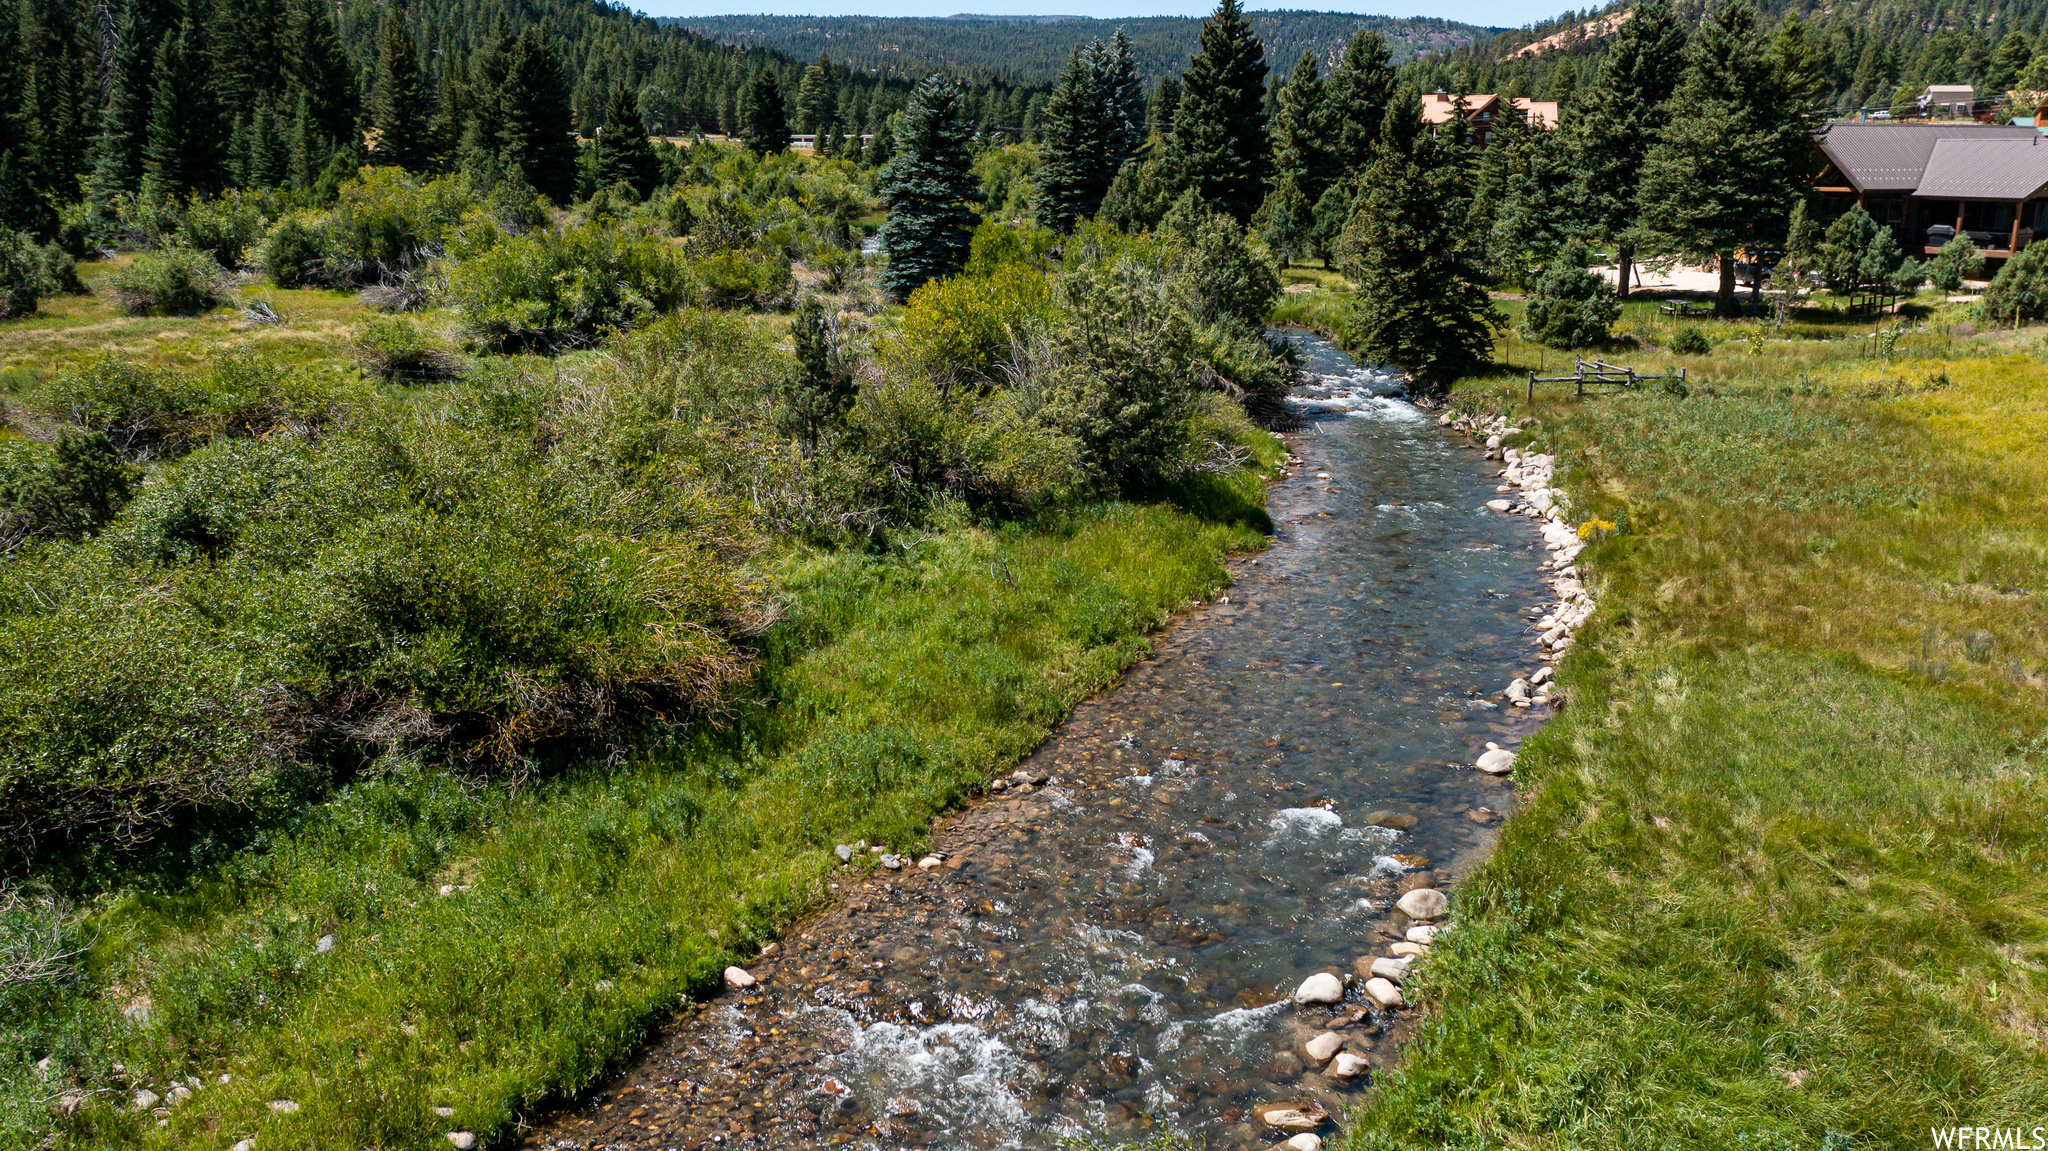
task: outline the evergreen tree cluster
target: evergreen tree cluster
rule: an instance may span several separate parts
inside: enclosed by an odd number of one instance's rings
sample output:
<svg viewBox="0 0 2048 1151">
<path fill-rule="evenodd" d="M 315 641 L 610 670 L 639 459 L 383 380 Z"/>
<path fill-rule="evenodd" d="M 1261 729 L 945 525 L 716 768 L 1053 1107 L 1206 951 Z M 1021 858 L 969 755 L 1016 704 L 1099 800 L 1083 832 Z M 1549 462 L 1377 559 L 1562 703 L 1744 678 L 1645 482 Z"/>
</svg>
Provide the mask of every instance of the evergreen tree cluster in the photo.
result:
<svg viewBox="0 0 2048 1151">
<path fill-rule="evenodd" d="M 1128 39 L 1119 30 L 1108 43 L 1099 40 L 1074 51 L 1047 101 L 1039 124 L 1042 165 L 1037 177 L 1039 224 L 1064 232 L 1070 231 L 1078 218 L 1095 215 L 1115 176 L 1144 142 L 1145 96 Z"/>
</svg>

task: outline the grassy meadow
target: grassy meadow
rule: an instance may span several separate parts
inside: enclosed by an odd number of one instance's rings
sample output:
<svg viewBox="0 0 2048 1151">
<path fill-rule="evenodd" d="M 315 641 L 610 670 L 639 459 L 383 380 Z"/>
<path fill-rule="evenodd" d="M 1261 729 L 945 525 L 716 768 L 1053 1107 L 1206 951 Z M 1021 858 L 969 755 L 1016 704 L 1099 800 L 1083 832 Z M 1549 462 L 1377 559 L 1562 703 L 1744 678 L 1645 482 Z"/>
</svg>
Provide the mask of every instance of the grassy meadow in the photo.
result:
<svg viewBox="0 0 2048 1151">
<path fill-rule="evenodd" d="M 1519 379 L 1536 355 L 1517 348 L 1511 373 L 1460 383 L 1452 403 L 1527 417 L 1583 511 L 1621 527 L 1583 558 L 1602 605 L 1561 670 L 1568 706 L 1522 749 L 1516 776 L 1522 803 L 1493 858 L 1455 894 L 1457 925 L 1424 973 L 1428 1021 L 1361 1115 L 1348 1147 L 1924 1148 L 1934 1126 L 2033 1126 L 2048 1111 L 2048 539 L 2048 371 L 2039 330 L 1977 335 L 1964 306 L 1920 306 L 1912 328 L 1890 337 L 1821 306 L 1779 330 L 1753 321 L 1699 324 L 1715 345 L 1703 356 L 1670 356 L 1655 344 L 1616 347 L 1606 357 L 1651 374 L 1685 366 L 1688 386 L 1575 401 L 1550 384 L 1528 405 Z M 1667 340 L 1678 324 L 1632 302 L 1617 334 Z"/>
</svg>

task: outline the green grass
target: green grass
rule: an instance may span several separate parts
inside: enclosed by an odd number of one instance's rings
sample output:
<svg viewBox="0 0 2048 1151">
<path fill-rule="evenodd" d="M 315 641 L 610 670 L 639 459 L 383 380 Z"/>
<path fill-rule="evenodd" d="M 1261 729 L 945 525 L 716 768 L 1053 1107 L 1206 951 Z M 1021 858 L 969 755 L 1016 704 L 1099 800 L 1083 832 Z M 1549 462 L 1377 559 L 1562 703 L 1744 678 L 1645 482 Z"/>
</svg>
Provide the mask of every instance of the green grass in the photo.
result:
<svg viewBox="0 0 2048 1151">
<path fill-rule="evenodd" d="M 1602 604 L 1561 673 L 1569 706 L 1524 747 L 1515 778 L 1524 803 L 1494 856 L 1455 893 L 1456 930 L 1425 969 L 1423 1028 L 1358 1120 L 1351 1147 L 1927 1147 L 1929 1127 L 1966 1123 L 2032 1126 L 2048 1101 L 2048 690 L 2048 478 L 2038 446 L 2048 429 L 2048 369 L 2011 338 L 1966 338 L 1933 324 L 1880 356 L 1867 340 L 1797 338 L 1691 357 L 1695 392 L 1509 405 L 1501 379 L 1461 384 L 1466 401 L 1539 417 L 1538 444 L 1557 451 L 1585 513 L 1621 522 L 1623 531 L 1585 556 Z M 1654 351 L 1637 354 L 1648 371 L 1674 362 Z"/>
<path fill-rule="evenodd" d="M 926 842 L 934 819 L 1035 744 L 1074 702 L 1112 683 L 1170 611 L 1224 586 L 1223 553 L 1263 545 L 1253 512 L 1212 489 L 1209 521 L 1162 506 L 1099 505 L 1035 527 L 960 527 L 884 554 L 794 552 L 771 575 L 786 617 L 765 641 L 759 696 L 774 701 L 724 733 L 644 748 L 618 767 L 589 766 L 516 790 L 464 787 L 440 773 L 374 772 L 222 868 L 174 891 L 109 894 L 93 907 L 84 931 L 98 933 L 82 982 L 15 1009 L 18 1023 L 0 1042 L 0 1145 L 36 1146 L 51 1123 L 44 1104 L 66 1080 L 105 1091 L 59 1127 L 58 1146 L 225 1146 L 254 1134 L 262 1147 L 438 1146 L 444 1130 L 502 1131 L 520 1114 L 585 1086 L 689 995 L 710 989 L 725 963 L 747 959 L 799 911 L 825 898 L 833 843 L 861 838 L 909 851 Z M 190 1075 L 206 1085 L 162 1126 L 114 1107 L 139 1085 L 158 1091 Z M 1256 499 L 1257 478 L 1244 475 L 1225 488 Z M 123 1019 L 122 1008 L 147 1001 L 147 1026 Z M 1257 455 L 1270 467 L 1278 442 L 1264 437 Z M 269 1109 L 280 1098 L 300 1104 L 294 1115 Z"/>
</svg>

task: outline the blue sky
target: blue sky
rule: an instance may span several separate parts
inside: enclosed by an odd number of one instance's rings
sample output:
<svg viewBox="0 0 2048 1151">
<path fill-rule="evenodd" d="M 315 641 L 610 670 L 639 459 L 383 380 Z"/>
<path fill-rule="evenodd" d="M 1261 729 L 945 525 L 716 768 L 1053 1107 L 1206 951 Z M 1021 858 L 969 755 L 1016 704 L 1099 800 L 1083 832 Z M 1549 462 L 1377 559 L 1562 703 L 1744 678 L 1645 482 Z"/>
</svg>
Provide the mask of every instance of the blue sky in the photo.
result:
<svg viewBox="0 0 2048 1151">
<path fill-rule="evenodd" d="M 1118 18 L 1152 15 L 1205 15 L 1214 9 L 1214 0 L 969 0 L 721 0 L 641 0 L 633 5 L 654 16 L 722 15 L 733 14 L 818 15 L 943 16 L 966 12 L 994 14 L 1058 14 Z M 1435 16 L 1485 25 L 1518 26 L 1552 16 L 1571 5 L 1511 0 L 1379 0 L 1324 3 L 1256 4 L 1251 7 L 1309 9 L 1400 16 Z"/>
</svg>

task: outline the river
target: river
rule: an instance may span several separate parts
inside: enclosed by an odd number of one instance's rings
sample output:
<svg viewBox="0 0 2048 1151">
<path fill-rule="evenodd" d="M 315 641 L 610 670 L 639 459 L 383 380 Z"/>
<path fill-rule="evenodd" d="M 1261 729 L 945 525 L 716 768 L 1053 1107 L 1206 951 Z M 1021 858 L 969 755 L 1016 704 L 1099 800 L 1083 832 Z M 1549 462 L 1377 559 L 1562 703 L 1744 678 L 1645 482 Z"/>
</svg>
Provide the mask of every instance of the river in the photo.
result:
<svg viewBox="0 0 2048 1151">
<path fill-rule="evenodd" d="M 1449 887 L 1484 856 L 1513 800 L 1512 784 L 1469 767 L 1490 739 L 1513 747 L 1546 713 L 1507 709 L 1497 692 L 1540 665 L 1531 622 L 1542 611 L 1541 546 L 1526 520 L 1486 512 L 1497 468 L 1404 399 L 1386 374 L 1360 369 L 1324 340 L 1297 336 L 1309 367 L 1292 400 L 1307 422 L 1290 440 L 1300 459 L 1269 493 L 1277 532 L 1270 552 L 1236 561 L 1227 598 L 1179 620 L 1118 688 L 1082 705 L 1022 767 L 1049 780 L 978 804 L 949 822 L 936 840 L 947 862 L 932 872 L 840 872 L 841 905 L 799 926 L 754 972 L 763 984 L 692 1008 L 600 1093 L 532 1133 L 528 1147 L 1041 1148 L 1088 1129 L 1124 1140 L 1168 1126 L 1224 1148 L 1270 1143 L 1250 1108 L 1273 1099 L 1315 1100 L 1339 1120 L 1366 1085 L 1336 1082 L 1306 1064 L 1301 1042 L 1332 1027 L 1377 1069 L 1393 1060 L 1412 1013 L 1372 1010 L 1354 985 L 1342 1007 L 1297 1008 L 1288 996 L 1308 974 L 1385 952 L 1405 924 L 1390 905 L 1407 886 Z"/>
</svg>

